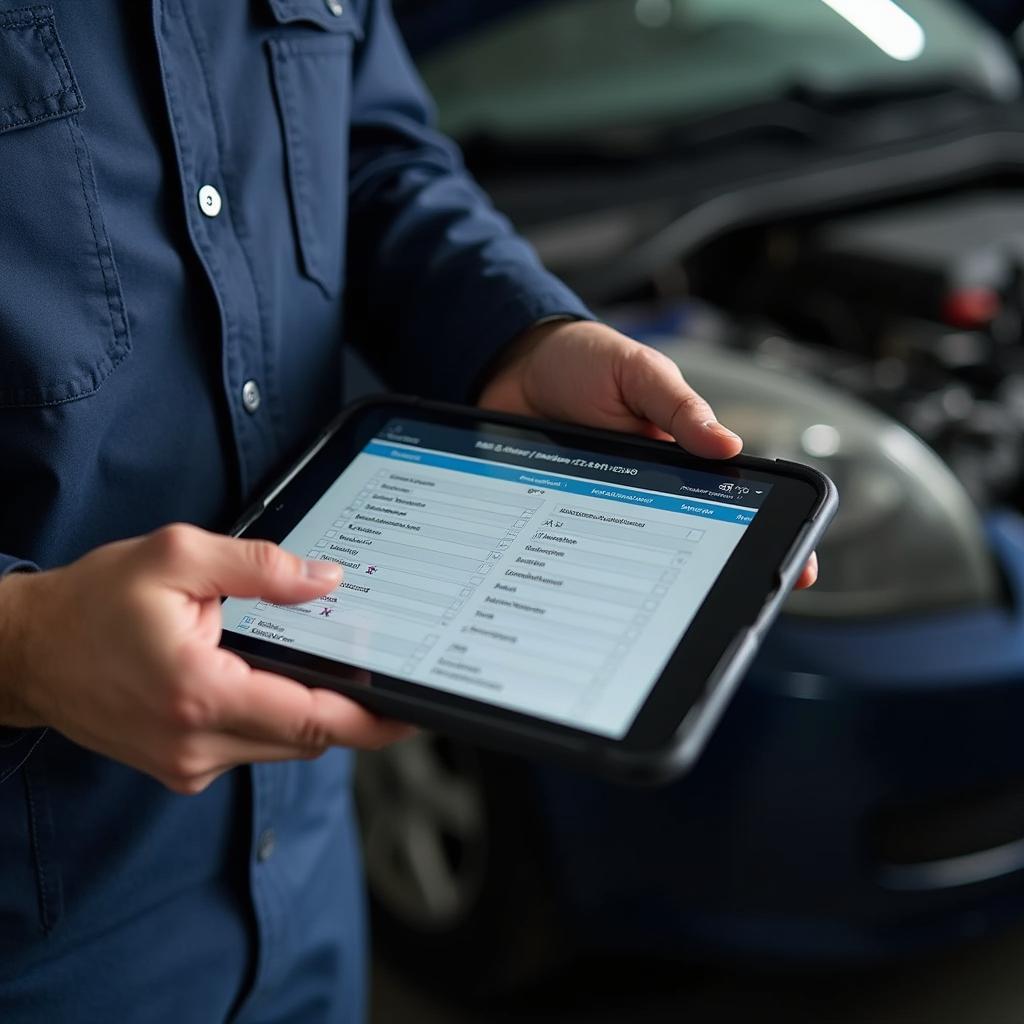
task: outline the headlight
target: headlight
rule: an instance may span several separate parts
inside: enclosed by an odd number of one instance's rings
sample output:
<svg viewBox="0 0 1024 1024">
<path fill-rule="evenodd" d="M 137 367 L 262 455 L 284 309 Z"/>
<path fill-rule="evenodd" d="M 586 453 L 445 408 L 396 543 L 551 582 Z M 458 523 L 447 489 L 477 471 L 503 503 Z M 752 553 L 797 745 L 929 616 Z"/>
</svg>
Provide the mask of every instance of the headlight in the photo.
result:
<svg viewBox="0 0 1024 1024">
<path fill-rule="evenodd" d="M 995 603 L 1000 590 L 977 509 L 946 465 L 914 435 L 883 414 L 820 381 L 767 363 L 751 353 L 723 350 L 677 339 L 654 344 L 679 364 L 689 382 L 711 403 L 720 419 L 744 437 L 749 454 L 793 460 L 818 467 L 832 477 L 840 493 L 840 509 L 820 548 L 820 582 L 811 590 L 791 596 L 786 611 L 805 616 L 848 618 L 919 612 Z"/>
</svg>

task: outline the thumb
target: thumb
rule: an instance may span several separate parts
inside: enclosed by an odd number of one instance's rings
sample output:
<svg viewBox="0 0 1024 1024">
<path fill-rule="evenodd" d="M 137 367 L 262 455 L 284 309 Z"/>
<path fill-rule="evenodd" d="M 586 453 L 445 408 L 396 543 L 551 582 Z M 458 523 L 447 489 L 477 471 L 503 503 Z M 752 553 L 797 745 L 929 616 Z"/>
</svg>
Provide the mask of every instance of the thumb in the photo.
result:
<svg viewBox="0 0 1024 1024">
<path fill-rule="evenodd" d="M 303 560 L 271 542 L 262 540 L 243 540 L 210 533 L 194 527 L 175 524 L 151 535 L 153 555 L 168 582 L 198 599 L 222 596 L 257 597 L 280 603 L 299 603 L 323 595 L 338 586 L 342 577 L 342 568 L 332 562 Z"/>
<path fill-rule="evenodd" d="M 638 344 L 627 350 L 619 376 L 623 400 L 636 415 L 651 422 L 662 431 L 666 432 L 691 453 L 708 458 L 727 458 L 737 455 L 742 448 L 742 440 L 734 433 L 717 422 L 710 406 L 685 380 L 678 366 L 664 354 Z"/>
</svg>

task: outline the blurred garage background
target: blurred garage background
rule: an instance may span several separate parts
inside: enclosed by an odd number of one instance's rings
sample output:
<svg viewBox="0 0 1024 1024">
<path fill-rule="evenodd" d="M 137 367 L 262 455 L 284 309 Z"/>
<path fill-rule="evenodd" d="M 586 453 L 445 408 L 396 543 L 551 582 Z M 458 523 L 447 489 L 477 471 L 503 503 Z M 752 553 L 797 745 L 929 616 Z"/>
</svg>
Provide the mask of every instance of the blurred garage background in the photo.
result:
<svg viewBox="0 0 1024 1024">
<path fill-rule="evenodd" d="M 671 354 L 753 453 L 815 462 L 838 482 L 843 508 L 823 547 L 821 584 L 793 598 L 695 773 L 661 790 L 629 790 L 426 736 L 360 762 L 358 790 L 375 932 L 375 1022 L 758 1020 L 1020 1024 L 1024 1021 L 1024 109 L 1022 2 L 937 0 L 395 0 L 395 11 L 448 130 L 497 204 L 602 317 Z"/>
</svg>

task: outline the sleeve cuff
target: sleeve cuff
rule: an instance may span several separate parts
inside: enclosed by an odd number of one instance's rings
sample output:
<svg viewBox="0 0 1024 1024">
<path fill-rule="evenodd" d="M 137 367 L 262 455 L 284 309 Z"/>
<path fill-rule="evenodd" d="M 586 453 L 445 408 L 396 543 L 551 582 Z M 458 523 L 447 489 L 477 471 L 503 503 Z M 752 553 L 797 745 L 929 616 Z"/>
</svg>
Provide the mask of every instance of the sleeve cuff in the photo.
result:
<svg viewBox="0 0 1024 1024">
<path fill-rule="evenodd" d="M 31 562 L 13 556 L 0 553 L 0 577 L 6 576 L 9 572 L 30 571 L 38 571 L 38 566 Z"/>
</svg>

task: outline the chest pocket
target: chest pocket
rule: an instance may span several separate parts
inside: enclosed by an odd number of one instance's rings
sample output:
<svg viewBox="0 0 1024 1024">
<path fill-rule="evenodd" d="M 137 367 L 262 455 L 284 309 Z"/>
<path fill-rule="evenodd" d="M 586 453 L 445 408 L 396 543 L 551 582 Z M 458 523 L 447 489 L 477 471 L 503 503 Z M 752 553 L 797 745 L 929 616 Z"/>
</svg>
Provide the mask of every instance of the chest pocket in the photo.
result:
<svg viewBox="0 0 1024 1024">
<path fill-rule="evenodd" d="M 0 406 L 44 406 L 75 400 L 95 392 L 130 350 L 128 323 L 115 264 L 101 213 L 90 157 L 78 118 L 85 105 L 48 6 L 34 6 L 0 12 L 0 314 Z"/>
<path fill-rule="evenodd" d="M 342 288 L 344 242 L 347 202 L 348 144 L 353 48 L 364 32 L 357 18 L 340 2 L 320 0 L 269 0 L 271 11 L 281 28 L 267 43 L 284 139 L 290 195 L 301 271 L 331 297 Z"/>
</svg>

